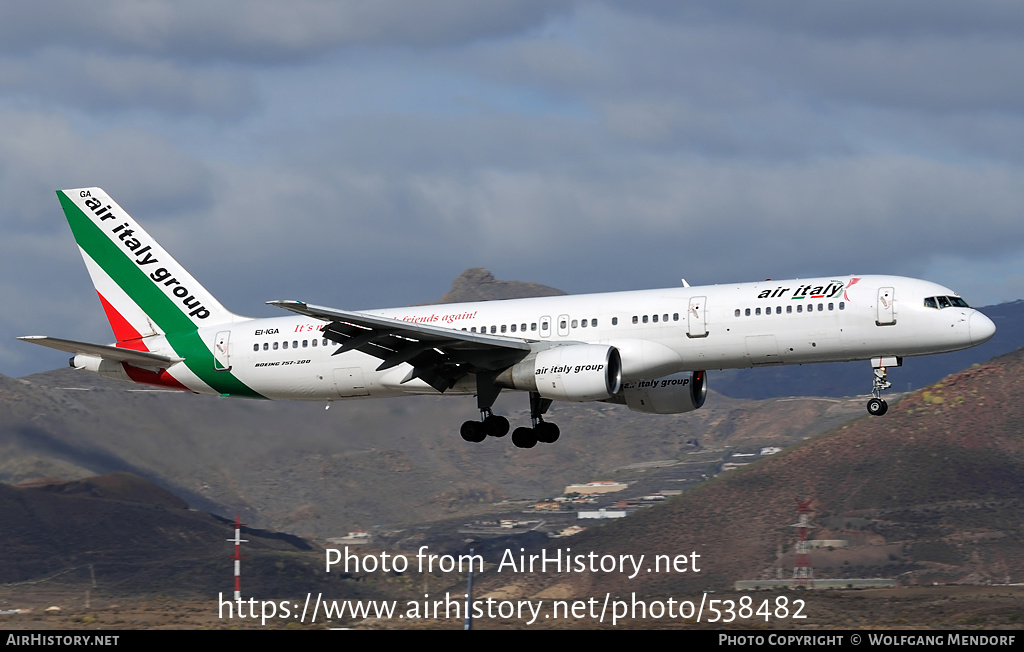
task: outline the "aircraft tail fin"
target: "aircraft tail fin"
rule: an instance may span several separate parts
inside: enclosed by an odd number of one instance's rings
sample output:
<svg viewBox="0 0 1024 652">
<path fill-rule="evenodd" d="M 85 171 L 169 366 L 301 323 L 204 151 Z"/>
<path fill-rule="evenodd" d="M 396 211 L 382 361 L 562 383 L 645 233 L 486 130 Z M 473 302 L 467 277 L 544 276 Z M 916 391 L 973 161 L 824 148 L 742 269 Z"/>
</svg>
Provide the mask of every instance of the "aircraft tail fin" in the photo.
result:
<svg viewBox="0 0 1024 652">
<path fill-rule="evenodd" d="M 193 331 L 201 327 L 233 322 L 242 318 L 227 310 L 179 264 L 115 202 L 101 188 L 83 188 L 56 191 L 118 343 L 158 334 Z"/>
</svg>

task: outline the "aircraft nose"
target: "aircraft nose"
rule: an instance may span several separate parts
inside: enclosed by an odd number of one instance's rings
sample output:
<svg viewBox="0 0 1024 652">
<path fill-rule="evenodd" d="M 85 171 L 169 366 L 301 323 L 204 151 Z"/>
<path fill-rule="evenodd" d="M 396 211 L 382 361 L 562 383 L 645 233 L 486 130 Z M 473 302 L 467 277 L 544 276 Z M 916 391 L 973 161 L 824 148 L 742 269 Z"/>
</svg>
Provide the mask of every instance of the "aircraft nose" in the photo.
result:
<svg viewBox="0 0 1024 652">
<path fill-rule="evenodd" d="M 975 311 L 971 316 L 969 322 L 969 329 L 971 341 L 974 346 L 985 342 L 992 338 L 996 331 L 996 327 L 992 320 L 982 313 Z"/>
</svg>

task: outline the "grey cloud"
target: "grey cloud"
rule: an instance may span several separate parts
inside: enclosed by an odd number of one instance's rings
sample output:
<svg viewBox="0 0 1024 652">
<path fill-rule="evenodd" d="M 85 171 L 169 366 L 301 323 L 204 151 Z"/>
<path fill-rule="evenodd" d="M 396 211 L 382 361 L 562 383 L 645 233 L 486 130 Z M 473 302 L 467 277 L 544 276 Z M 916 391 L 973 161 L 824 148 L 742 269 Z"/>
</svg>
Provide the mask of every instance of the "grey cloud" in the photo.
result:
<svg viewBox="0 0 1024 652">
<path fill-rule="evenodd" d="M 566 39 L 544 34 L 528 35 L 514 41 L 481 44 L 475 57 L 462 65 L 513 84 L 537 87 L 563 98 L 622 101 L 626 96 L 639 100 L 679 101 L 727 112 L 785 98 L 809 104 L 817 102 L 859 103 L 931 113 L 984 109 L 1019 111 L 1024 105 L 1024 90 L 1014 81 L 1024 75 L 1024 39 L 1019 31 L 995 29 L 990 33 L 972 32 L 970 20 L 958 31 L 950 19 L 950 30 L 903 35 L 889 31 L 881 24 L 855 38 L 839 38 L 815 30 L 791 31 L 774 22 L 750 20 L 728 14 L 715 21 L 664 21 L 658 17 L 624 8 L 616 11 L 589 6 L 579 12 L 576 38 Z"/>
<path fill-rule="evenodd" d="M 4 129 L 0 131 L 0 218 L 4 229 L 30 230 L 64 228 L 54 193 L 57 189 L 100 185 L 118 199 L 138 200 L 155 211 L 162 211 L 172 204 L 178 207 L 201 204 L 207 200 L 211 180 L 205 167 L 157 135 L 130 129 L 113 129 L 86 136 L 75 130 L 67 119 L 59 116 L 18 111 L 4 111 L 0 115 Z"/>
<path fill-rule="evenodd" d="M 0 49 L 10 52 L 26 52 L 53 45 L 94 52 L 115 53 L 139 53 L 177 58 L 258 62 L 289 62 L 311 57 L 348 45 L 435 47 L 516 33 L 542 23 L 549 15 L 566 10 L 570 3 L 552 3 L 539 0 L 496 0 L 483 3 L 472 0 L 449 0 L 427 3 L 416 0 L 358 0 L 354 1 L 300 0 L 284 3 L 273 0 L 226 0 L 218 3 L 199 0 L 166 1 L 104 0 L 84 4 L 67 0 L 54 0 L 30 3 L 5 3 L 4 20 L 0 22 Z"/>
<path fill-rule="evenodd" d="M 0 89 L 9 94 L 21 94 L 86 110 L 149 109 L 173 114 L 192 113 L 205 114 L 220 118 L 237 117 L 253 110 L 257 103 L 256 94 L 244 72 L 230 69 L 185 69 L 173 62 L 136 56 L 118 57 L 102 54 L 76 52 L 65 49 L 52 49 L 25 57 L 0 59 Z"/>
<path fill-rule="evenodd" d="M 702 26 L 717 24 L 750 25 L 769 28 L 774 31 L 838 38 L 854 38 L 883 35 L 902 37 L 929 34 L 990 34 L 1019 35 L 1024 27 L 1024 5 L 1003 0 L 982 0 L 966 3 L 955 0 L 909 0 L 902 2 L 890 2 L 886 0 L 836 0 L 832 2 L 815 2 L 811 0 L 779 0 L 769 3 L 753 0 L 724 3 L 689 3 L 661 0 L 640 3 L 619 0 L 607 3 L 620 11 L 651 16 L 663 21 Z"/>
</svg>

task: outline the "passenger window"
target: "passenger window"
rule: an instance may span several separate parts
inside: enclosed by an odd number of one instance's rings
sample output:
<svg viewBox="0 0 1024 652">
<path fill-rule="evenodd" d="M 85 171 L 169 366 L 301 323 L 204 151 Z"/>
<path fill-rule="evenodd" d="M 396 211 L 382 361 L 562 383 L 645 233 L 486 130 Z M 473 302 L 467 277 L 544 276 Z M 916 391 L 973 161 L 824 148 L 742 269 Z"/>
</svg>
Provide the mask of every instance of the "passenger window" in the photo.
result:
<svg viewBox="0 0 1024 652">
<path fill-rule="evenodd" d="M 745 316 L 749 316 L 751 315 L 751 311 L 748 307 L 746 310 L 745 308 Z"/>
<path fill-rule="evenodd" d="M 318 340 L 315 339 L 311 341 L 311 344 L 314 349 L 315 348 L 318 346 Z"/>
<path fill-rule="evenodd" d="M 496 332 L 496 326 L 492 325 L 491 327 L 490 325 L 490 332 L 491 334 L 495 334 Z"/>
<path fill-rule="evenodd" d="M 828 309 L 829 311 L 833 311 L 834 309 L 834 305 L 833 303 L 829 303 L 828 305 Z"/>
<path fill-rule="evenodd" d="M 612 324 L 613 326 L 617 325 L 618 321 L 618 319 L 617 317 L 613 317 L 612 320 Z"/>
<path fill-rule="evenodd" d="M 521 330 L 522 332 L 526 332 L 527 330 L 527 325 L 526 323 L 522 323 L 521 326 Z"/>
<path fill-rule="evenodd" d="M 679 319 L 679 313 L 673 313 L 673 321 L 678 321 Z"/>
<path fill-rule="evenodd" d="M 328 346 L 328 339 L 324 338 L 322 341 L 323 346 Z"/>
<path fill-rule="evenodd" d="M 663 322 L 667 322 L 668 320 L 668 315 L 667 313 L 663 315 Z"/>
<path fill-rule="evenodd" d="M 654 323 L 658 323 L 659 319 L 659 317 L 656 313 L 654 316 L 653 314 L 652 320 Z"/>
<path fill-rule="evenodd" d="M 283 343 L 283 349 L 288 349 L 288 343 L 289 342 L 285 341 Z"/>
<path fill-rule="evenodd" d="M 647 322 L 648 324 L 648 315 L 644 315 L 642 318 L 642 322 L 646 324 Z"/>
<path fill-rule="evenodd" d="M 560 330 L 564 330 L 567 328 L 567 324 L 566 320 L 561 320 L 559 326 Z"/>
<path fill-rule="evenodd" d="M 802 313 L 803 312 L 803 308 L 802 304 L 798 304 L 797 307 L 797 311 L 798 313 Z"/>
<path fill-rule="evenodd" d="M 638 322 L 638 318 L 637 316 L 633 316 L 632 318 L 632 322 L 633 324 L 637 324 Z"/>
<path fill-rule="evenodd" d="M 845 308 L 845 303 L 843 302 L 839 302 L 839 310 L 844 310 Z"/>
<path fill-rule="evenodd" d="M 516 324 L 512 324 L 510 328 L 513 333 L 517 331 L 517 326 Z"/>
<path fill-rule="evenodd" d="M 506 333 L 507 331 L 507 326 L 503 324 L 502 326 L 501 324 L 500 332 L 502 333 Z"/>
<path fill-rule="evenodd" d="M 776 309 L 776 314 L 782 314 L 782 308 L 781 306 L 777 306 Z"/>
<path fill-rule="evenodd" d="M 477 332 L 477 330 L 475 326 L 473 327 L 471 327 L 470 332 L 475 333 Z"/>
<path fill-rule="evenodd" d="M 813 312 L 813 308 L 814 308 L 813 304 L 808 304 L 807 307 L 807 312 Z"/>
<path fill-rule="evenodd" d="M 755 315 L 761 315 L 761 308 L 759 307 L 755 309 Z"/>
<path fill-rule="evenodd" d="M 575 329 L 578 325 L 578 320 L 575 320 L 575 319 L 571 321 L 571 327 Z"/>
<path fill-rule="evenodd" d="M 786 312 L 787 314 L 791 314 L 792 312 L 792 305 L 787 305 L 786 308 Z"/>
<path fill-rule="evenodd" d="M 302 346 L 303 348 L 307 348 L 308 346 L 308 340 L 303 340 L 302 342 Z"/>
<path fill-rule="evenodd" d="M 549 322 L 546 321 L 541 323 L 541 331 L 545 331 L 549 330 Z"/>
<path fill-rule="evenodd" d="M 273 344 L 273 350 L 278 350 L 279 346 L 279 343 L 275 341 Z"/>
<path fill-rule="evenodd" d="M 741 315 L 741 311 L 740 309 L 736 309 L 734 315 L 736 317 L 740 317 Z"/>
<path fill-rule="evenodd" d="M 596 318 L 592 318 L 594 319 L 591 319 L 591 327 L 597 327 L 598 323 L 598 321 Z"/>
<path fill-rule="evenodd" d="M 265 342 L 264 342 L 262 347 L 264 351 L 267 351 L 269 347 L 269 344 Z"/>
<path fill-rule="evenodd" d="M 583 319 L 580 323 L 581 327 L 585 327 L 584 328 L 588 326 L 588 321 L 587 319 Z"/>
<path fill-rule="evenodd" d="M 257 343 L 255 344 L 254 345 L 254 349 L 253 347 L 254 352 L 257 352 L 259 349 L 259 344 Z"/>
<path fill-rule="evenodd" d="M 531 331 L 536 331 L 537 329 L 537 324 L 535 323 L 531 323 Z M 546 326 L 545 324 L 545 328 L 546 330 Z"/>
<path fill-rule="evenodd" d="M 292 342 L 292 348 L 298 348 L 298 341 L 296 340 Z"/>
<path fill-rule="evenodd" d="M 817 310 L 820 311 L 818 312 L 823 311 L 823 305 L 824 304 L 821 303 L 817 304 Z"/>
</svg>

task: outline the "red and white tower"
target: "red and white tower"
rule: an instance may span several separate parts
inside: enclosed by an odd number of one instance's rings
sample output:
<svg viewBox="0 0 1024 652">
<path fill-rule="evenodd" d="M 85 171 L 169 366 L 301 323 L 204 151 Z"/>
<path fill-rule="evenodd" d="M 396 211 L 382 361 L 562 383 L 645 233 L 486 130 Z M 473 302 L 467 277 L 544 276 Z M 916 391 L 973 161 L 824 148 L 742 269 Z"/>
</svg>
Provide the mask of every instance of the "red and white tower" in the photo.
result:
<svg viewBox="0 0 1024 652">
<path fill-rule="evenodd" d="M 233 524 L 235 527 L 235 535 L 233 539 L 226 539 L 235 543 L 234 556 L 234 600 L 241 600 L 240 587 L 240 562 L 242 558 L 240 554 L 240 543 L 249 541 L 240 539 L 240 527 L 246 524 L 240 522 L 240 517 L 236 513 L 236 520 Z"/>
<path fill-rule="evenodd" d="M 807 540 L 808 530 L 813 528 L 809 524 L 809 515 L 813 499 L 802 501 L 796 499 L 797 506 L 796 510 L 799 516 L 798 523 L 791 526 L 797 528 L 796 556 L 793 574 L 792 588 L 800 586 L 807 588 L 813 588 L 813 568 L 810 557 L 810 545 Z"/>
</svg>

